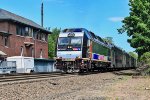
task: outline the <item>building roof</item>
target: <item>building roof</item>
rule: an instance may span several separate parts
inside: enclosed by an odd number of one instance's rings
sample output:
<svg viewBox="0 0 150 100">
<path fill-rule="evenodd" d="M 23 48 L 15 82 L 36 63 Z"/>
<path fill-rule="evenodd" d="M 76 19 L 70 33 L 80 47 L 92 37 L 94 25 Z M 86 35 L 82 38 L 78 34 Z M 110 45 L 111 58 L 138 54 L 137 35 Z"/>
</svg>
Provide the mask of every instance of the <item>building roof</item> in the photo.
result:
<svg viewBox="0 0 150 100">
<path fill-rule="evenodd" d="M 27 25 L 28 25 L 35 28 L 40 29 L 43 31 L 50 33 L 51 32 L 47 30 L 38 24 L 33 21 L 28 19 L 15 14 L 0 8 L 0 20 L 10 20 L 21 23 Z"/>
</svg>

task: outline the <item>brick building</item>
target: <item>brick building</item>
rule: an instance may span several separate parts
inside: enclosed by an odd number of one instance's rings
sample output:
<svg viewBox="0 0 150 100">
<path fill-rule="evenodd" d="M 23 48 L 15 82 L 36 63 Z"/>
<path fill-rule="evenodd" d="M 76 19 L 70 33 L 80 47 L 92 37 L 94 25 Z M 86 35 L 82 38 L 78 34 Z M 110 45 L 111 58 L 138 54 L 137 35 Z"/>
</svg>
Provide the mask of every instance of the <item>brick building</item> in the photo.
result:
<svg viewBox="0 0 150 100">
<path fill-rule="evenodd" d="M 17 15 L 2 9 L 0 9 L 0 58 L 2 58 L 6 53 L 7 57 L 14 56 L 22 56 L 38 58 L 48 58 L 48 34 L 50 34 L 50 31 L 47 30 L 42 27 L 34 22 L 30 20 Z"/>
</svg>

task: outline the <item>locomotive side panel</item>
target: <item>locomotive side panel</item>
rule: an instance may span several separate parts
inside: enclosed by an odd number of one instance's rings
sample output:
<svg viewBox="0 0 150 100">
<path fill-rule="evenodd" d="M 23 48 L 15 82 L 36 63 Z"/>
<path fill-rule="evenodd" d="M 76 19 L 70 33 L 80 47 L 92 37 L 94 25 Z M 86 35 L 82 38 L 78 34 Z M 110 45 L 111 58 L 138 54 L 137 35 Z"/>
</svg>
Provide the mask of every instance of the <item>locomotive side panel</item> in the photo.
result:
<svg viewBox="0 0 150 100">
<path fill-rule="evenodd" d="M 106 47 L 101 44 L 99 44 L 93 41 L 92 44 L 92 55 L 93 53 L 92 59 L 100 60 L 105 61 L 110 61 L 110 49 L 107 47 Z"/>
<path fill-rule="evenodd" d="M 88 58 L 88 38 L 86 34 L 84 34 L 83 39 L 82 54 L 82 58 Z"/>
</svg>

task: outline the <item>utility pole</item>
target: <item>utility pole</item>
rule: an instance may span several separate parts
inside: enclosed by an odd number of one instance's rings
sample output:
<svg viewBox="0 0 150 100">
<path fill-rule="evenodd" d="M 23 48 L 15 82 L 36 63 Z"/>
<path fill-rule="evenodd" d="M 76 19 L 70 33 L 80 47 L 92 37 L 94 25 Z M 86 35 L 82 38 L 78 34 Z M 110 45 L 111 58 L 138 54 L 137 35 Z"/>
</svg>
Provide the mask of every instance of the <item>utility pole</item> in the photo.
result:
<svg viewBox="0 0 150 100">
<path fill-rule="evenodd" d="M 44 14 L 43 7 L 43 2 L 42 0 L 41 9 L 41 25 L 43 28 L 43 18 Z"/>
</svg>

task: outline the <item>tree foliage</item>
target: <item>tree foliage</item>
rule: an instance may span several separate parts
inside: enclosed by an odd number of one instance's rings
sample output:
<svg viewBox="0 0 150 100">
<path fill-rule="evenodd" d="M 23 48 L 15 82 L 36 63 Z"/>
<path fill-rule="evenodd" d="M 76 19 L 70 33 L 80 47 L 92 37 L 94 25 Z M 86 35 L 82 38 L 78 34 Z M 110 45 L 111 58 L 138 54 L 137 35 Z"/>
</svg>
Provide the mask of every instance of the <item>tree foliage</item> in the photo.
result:
<svg viewBox="0 0 150 100">
<path fill-rule="evenodd" d="M 135 48 L 137 53 L 138 53 L 139 57 L 145 53 L 146 52 L 150 52 L 150 0 L 131 0 L 129 1 L 130 11 L 130 15 L 123 20 L 123 25 L 121 29 L 118 29 L 119 34 L 120 33 L 122 33 L 126 32 L 129 37 L 131 37 L 128 41 L 133 48 Z"/>
<path fill-rule="evenodd" d="M 61 30 L 62 29 L 55 28 L 53 29 L 52 30 L 52 35 L 51 33 L 48 37 L 48 54 L 49 58 L 57 57 L 56 56 L 56 49 L 57 39 Z"/>
<path fill-rule="evenodd" d="M 133 52 L 128 52 L 130 53 L 128 54 L 136 59 L 138 59 L 138 55 L 137 54 Z"/>
<path fill-rule="evenodd" d="M 103 39 L 103 40 L 109 43 L 114 43 L 113 38 L 111 37 L 106 37 L 104 38 Z"/>
<path fill-rule="evenodd" d="M 150 67 L 150 52 L 147 52 L 143 54 L 140 59 L 144 64 L 148 64 Z"/>
</svg>

